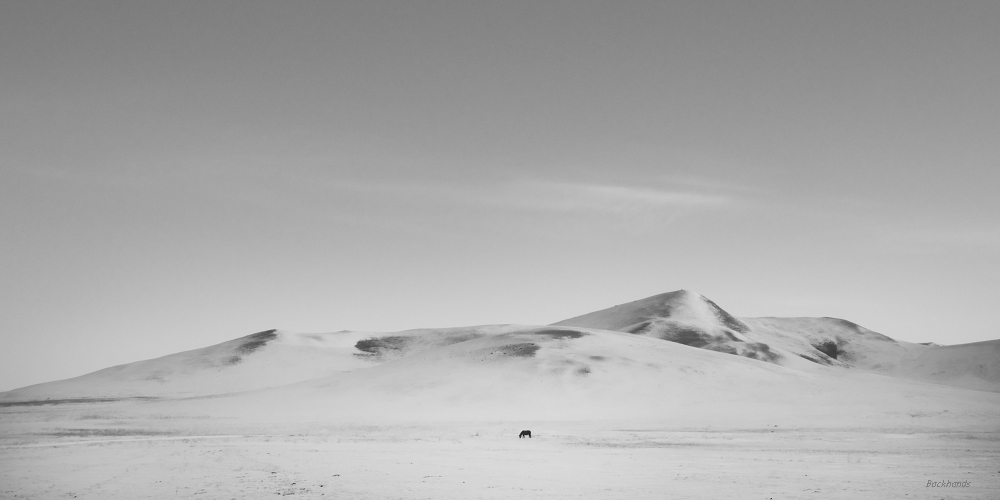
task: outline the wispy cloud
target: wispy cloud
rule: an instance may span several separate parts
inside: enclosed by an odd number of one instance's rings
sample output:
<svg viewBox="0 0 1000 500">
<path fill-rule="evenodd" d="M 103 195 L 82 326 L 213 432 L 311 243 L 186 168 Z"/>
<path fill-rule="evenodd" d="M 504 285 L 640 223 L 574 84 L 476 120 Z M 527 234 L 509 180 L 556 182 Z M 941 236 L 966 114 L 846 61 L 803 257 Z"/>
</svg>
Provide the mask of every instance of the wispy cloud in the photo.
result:
<svg viewBox="0 0 1000 500">
<path fill-rule="evenodd" d="M 525 208 L 566 212 L 580 212 L 624 215 L 681 209 L 706 208 L 716 208 L 731 204 L 734 199 L 723 195 L 693 191 L 604 184 L 590 184 L 541 181 L 514 184 L 509 190 L 512 195 L 507 201 L 511 204 Z"/>
<path fill-rule="evenodd" d="M 61 181 L 134 188 L 174 186 L 178 189 L 192 189 L 222 195 L 235 201 L 275 200 L 293 198 L 300 202 L 304 199 L 323 199 L 323 193 L 333 192 L 353 198 L 356 202 L 377 201 L 387 207 L 403 208 L 418 205 L 455 205 L 476 208 L 610 216 L 670 215 L 697 210 L 713 210 L 735 205 L 738 192 L 694 178 L 672 179 L 651 179 L 649 185 L 639 185 L 635 182 L 581 182 L 524 177 L 483 179 L 436 179 L 364 178 L 324 168 L 267 168 L 265 159 L 247 158 L 240 166 L 231 162 L 193 161 L 178 165 L 129 169 L 90 169 L 86 171 L 64 169 L 34 170 L 31 174 Z"/>
<path fill-rule="evenodd" d="M 403 205 L 414 202 L 459 205 L 475 208 L 528 211 L 585 215 L 631 216 L 661 214 L 674 216 L 681 212 L 696 210 L 714 210 L 734 205 L 737 199 L 729 195 L 693 189 L 666 189 L 658 187 L 643 187 L 613 184 L 584 183 L 518 179 L 493 182 L 463 183 L 459 182 L 366 182 L 347 180 L 326 184 L 326 189 L 333 189 L 376 199 L 389 197 Z"/>
</svg>

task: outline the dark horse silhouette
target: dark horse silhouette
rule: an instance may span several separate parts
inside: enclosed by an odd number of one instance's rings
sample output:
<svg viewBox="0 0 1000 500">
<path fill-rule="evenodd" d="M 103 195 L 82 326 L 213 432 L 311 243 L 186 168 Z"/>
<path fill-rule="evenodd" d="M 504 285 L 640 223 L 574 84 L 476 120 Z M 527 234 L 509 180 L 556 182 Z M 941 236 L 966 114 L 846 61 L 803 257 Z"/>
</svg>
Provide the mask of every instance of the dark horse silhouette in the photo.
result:
<svg viewBox="0 0 1000 500">
<path fill-rule="evenodd" d="M 531 431 L 529 430 L 522 430 L 519 435 L 519 438 L 524 438 L 525 436 L 529 438 L 531 438 Z"/>
</svg>

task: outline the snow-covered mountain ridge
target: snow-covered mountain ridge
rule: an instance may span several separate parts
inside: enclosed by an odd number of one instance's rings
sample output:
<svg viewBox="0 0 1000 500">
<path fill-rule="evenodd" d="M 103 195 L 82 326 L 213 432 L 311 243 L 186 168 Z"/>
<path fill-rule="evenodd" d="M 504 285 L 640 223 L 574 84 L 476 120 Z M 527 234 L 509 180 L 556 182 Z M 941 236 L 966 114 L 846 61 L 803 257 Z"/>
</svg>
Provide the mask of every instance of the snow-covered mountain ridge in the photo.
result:
<svg viewBox="0 0 1000 500">
<path fill-rule="evenodd" d="M 491 325 L 376 333 L 351 331 L 311 334 L 271 329 L 212 346 L 113 367 L 70 379 L 29 386 L 0 394 L 0 402 L 55 399 L 147 397 L 170 398 L 234 393 L 337 378 L 371 382 L 382 372 L 414 382 L 447 366 L 488 377 L 503 373 L 511 380 L 526 377 L 572 386 L 585 392 L 600 386 L 612 392 L 616 377 L 671 365 L 684 373 L 739 371 L 771 373 L 769 366 L 781 368 L 782 377 L 859 372 L 1000 393 L 1000 340 L 953 346 L 943 346 L 897 341 L 850 322 L 833 318 L 736 318 L 709 299 L 692 291 L 678 290 L 593 312 L 547 325 Z M 635 359 L 644 358 L 653 346 L 663 359 L 648 359 L 637 369 Z M 704 373 L 694 378 L 707 382 L 712 378 Z"/>
</svg>

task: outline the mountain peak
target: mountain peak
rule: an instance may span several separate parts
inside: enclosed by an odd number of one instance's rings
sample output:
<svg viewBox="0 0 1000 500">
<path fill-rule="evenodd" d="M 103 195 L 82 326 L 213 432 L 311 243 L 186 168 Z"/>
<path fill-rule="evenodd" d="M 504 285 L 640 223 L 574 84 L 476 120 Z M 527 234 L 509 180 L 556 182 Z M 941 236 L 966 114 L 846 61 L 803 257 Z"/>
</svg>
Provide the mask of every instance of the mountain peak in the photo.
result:
<svg viewBox="0 0 1000 500">
<path fill-rule="evenodd" d="M 781 357 L 765 344 L 753 342 L 744 335 L 750 331 L 747 325 L 734 317 L 705 296 L 689 290 L 682 289 L 664 293 L 557 322 L 552 326 L 570 326 L 618 331 L 651 337 L 701 348 L 773 362 Z"/>
<path fill-rule="evenodd" d="M 730 330 L 744 334 L 749 328 L 705 296 L 690 290 L 682 289 L 652 296 L 557 322 L 552 325 L 576 326 L 624 331 L 632 331 L 633 327 L 641 323 L 656 319 L 668 319 L 690 323 L 697 323 L 707 327 Z"/>
</svg>

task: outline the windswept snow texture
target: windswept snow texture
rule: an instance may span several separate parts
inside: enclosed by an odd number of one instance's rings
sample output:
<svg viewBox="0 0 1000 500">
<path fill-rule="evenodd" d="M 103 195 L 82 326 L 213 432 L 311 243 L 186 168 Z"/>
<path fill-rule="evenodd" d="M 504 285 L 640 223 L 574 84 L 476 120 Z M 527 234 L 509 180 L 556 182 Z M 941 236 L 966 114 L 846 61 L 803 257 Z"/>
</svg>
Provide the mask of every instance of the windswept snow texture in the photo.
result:
<svg viewBox="0 0 1000 500">
<path fill-rule="evenodd" d="M 988 343 L 968 344 L 977 347 L 941 346 L 932 343 L 918 344 L 898 341 L 846 320 L 834 318 L 735 318 L 709 299 L 694 292 L 679 290 L 616 306 L 558 322 L 552 325 L 607 329 L 651 337 L 699 348 L 732 354 L 811 372 L 818 366 L 850 369 L 971 389 L 1000 392 L 997 363 L 1000 358 Z"/>
<path fill-rule="evenodd" d="M 301 415 L 320 415 L 329 419 L 366 420 L 387 417 L 420 420 L 462 420 L 540 418 L 659 418 L 709 410 L 720 404 L 749 405 L 743 416 L 750 419 L 751 407 L 796 405 L 806 388 L 815 384 L 811 375 L 775 365 L 627 333 L 591 329 L 542 327 L 489 335 L 411 354 L 377 366 L 280 387 L 196 403 L 199 408 L 212 408 L 213 415 L 230 409 L 275 408 L 285 420 Z"/>
<path fill-rule="evenodd" d="M 116 366 L 71 379 L 31 386 L 4 393 L 1 400 L 34 400 L 76 398 L 136 397 L 173 397 L 215 394 L 282 385 L 365 366 L 351 356 L 353 350 L 337 340 L 346 334 L 300 334 L 275 330 L 268 330 L 212 346 L 174 354 L 158 358 Z"/>
<path fill-rule="evenodd" d="M 694 347 L 736 355 L 773 363 L 777 363 L 785 357 L 765 343 L 751 341 L 745 334 L 750 330 L 748 326 L 731 315 L 709 299 L 694 292 L 680 290 L 654 296 L 554 323 L 554 326 L 574 326 L 618 331 L 665 340 Z"/>
<path fill-rule="evenodd" d="M 1000 487 L 995 465 L 1000 439 L 1000 340 L 951 347 L 899 342 L 846 321 L 832 318 L 735 318 L 699 294 L 681 290 L 548 325 L 493 325 L 381 333 L 346 331 L 311 335 L 272 329 L 201 349 L 114 367 L 71 379 L 0 393 L 0 497 L 121 499 L 174 497 L 253 498 L 295 495 L 308 498 L 762 498 L 894 498 L 946 493 L 923 486 L 929 480 L 971 480 L 973 487 L 947 491 L 951 498 L 994 498 Z M 532 440 L 516 438 L 521 429 L 532 429 Z"/>
<path fill-rule="evenodd" d="M 529 328 L 509 325 L 490 325 L 477 327 L 414 330 L 392 333 L 376 333 L 347 331 L 315 334 L 268 330 L 208 347 L 112 367 L 74 378 L 30 386 L 0 394 L 0 401 L 28 401 L 52 399 L 149 397 L 191 397 L 236 392 L 279 386 L 348 371 L 361 369 L 424 350 L 510 330 Z"/>
<path fill-rule="evenodd" d="M 659 402 L 678 381 L 734 387 L 753 379 L 767 387 L 777 387 L 777 380 L 757 380 L 753 374 L 781 368 L 780 380 L 796 380 L 803 374 L 828 376 L 842 372 L 861 372 L 984 391 L 1000 392 L 1000 340 L 954 347 L 900 342 L 845 320 L 832 318 L 735 318 L 710 300 L 694 292 L 681 290 L 590 313 L 546 326 L 524 325 L 491 325 L 381 333 L 348 331 L 314 334 L 269 330 L 208 347 L 113 367 L 71 379 L 30 386 L 0 394 L 0 402 L 65 401 L 85 399 L 170 398 L 226 394 L 280 387 L 290 390 L 289 384 L 317 383 L 347 391 L 349 387 L 364 388 L 363 394 L 382 394 L 385 398 L 368 402 L 376 406 L 397 397 L 413 397 L 421 391 L 410 390 L 399 396 L 392 387 L 416 387 L 444 401 L 461 401 L 468 390 L 484 401 L 502 401 L 510 397 L 557 401 L 551 394 L 578 395 L 584 400 L 610 399 L 615 404 L 632 397 Z M 725 381 L 714 378 L 721 373 L 731 374 Z M 742 393 L 751 394 L 755 384 Z"/>
<path fill-rule="evenodd" d="M 837 367 L 970 389 L 1000 392 L 1000 341 L 991 341 L 951 346 L 942 346 L 930 343 L 921 344 L 898 341 L 845 320 L 834 318 L 741 318 L 750 328 L 749 337 L 823 366 Z"/>
<path fill-rule="evenodd" d="M 379 333 L 367 334 L 353 345 L 356 350 L 354 354 L 357 358 L 379 363 L 389 361 L 424 351 L 479 338 L 484 336 L 495 335 L 507 332 L 534 328 L 530 326 L 506 325 L 486 325 L 482 326 L 432 329 L 420 329 L 389 333 Z"/>
<path fill-rule="evenodd" d="M 276 330 L 273 329 L 249 335 L 243 338 L 244 342 L 236 348 L 237 355 L 230 358 L 226 361 L 229 364 L 235 364 L 242 361 L 242 356 L 249 355 L 258 349 L 277 337 Z"/>
</svg>

